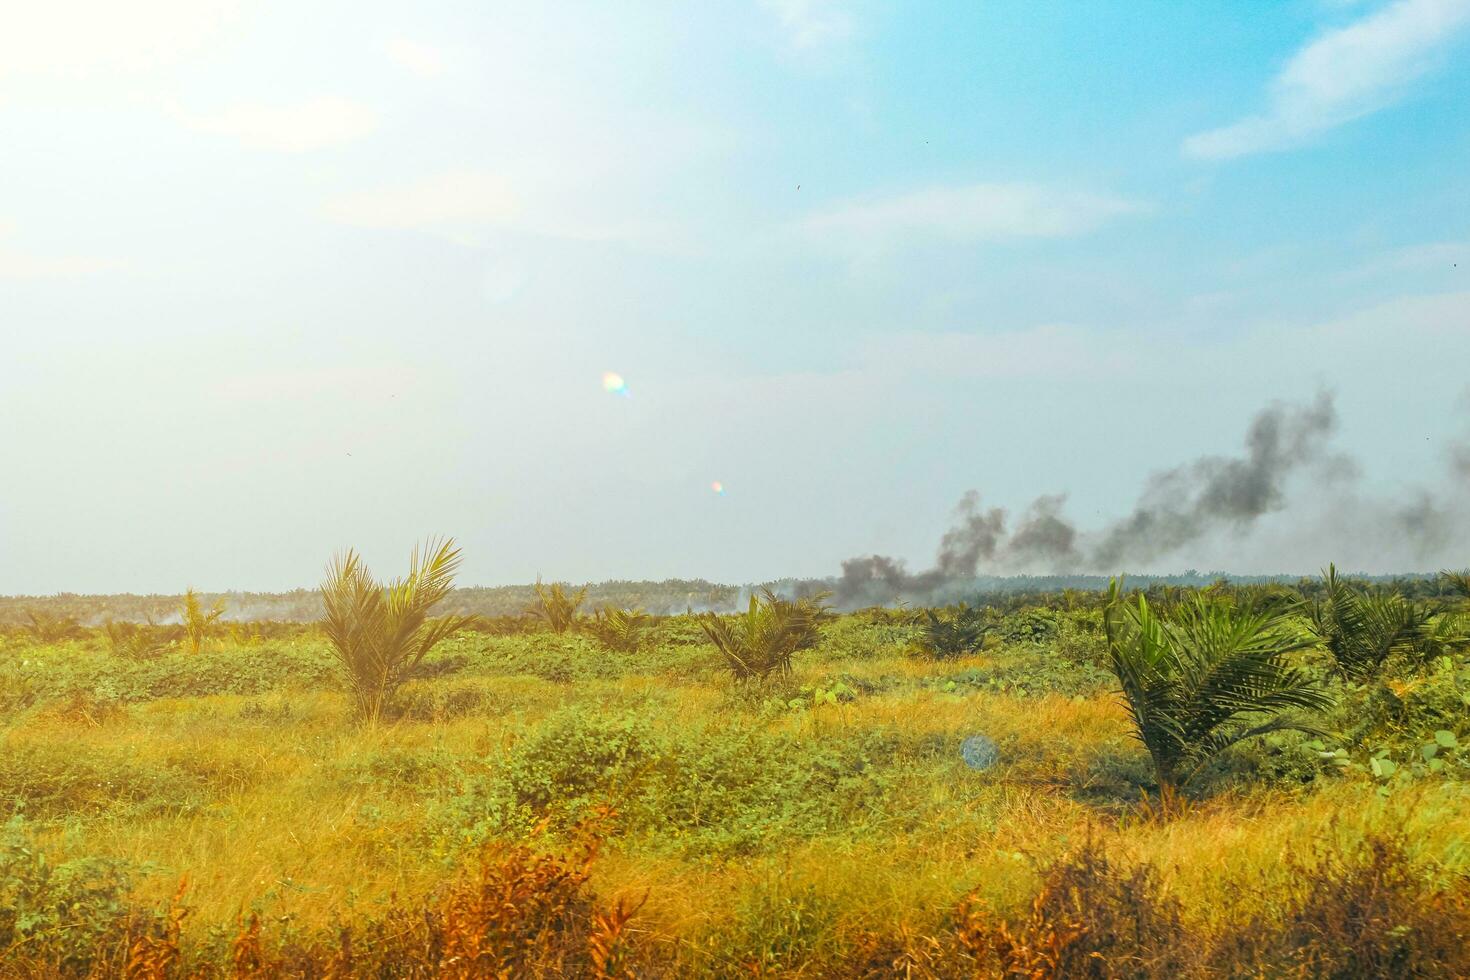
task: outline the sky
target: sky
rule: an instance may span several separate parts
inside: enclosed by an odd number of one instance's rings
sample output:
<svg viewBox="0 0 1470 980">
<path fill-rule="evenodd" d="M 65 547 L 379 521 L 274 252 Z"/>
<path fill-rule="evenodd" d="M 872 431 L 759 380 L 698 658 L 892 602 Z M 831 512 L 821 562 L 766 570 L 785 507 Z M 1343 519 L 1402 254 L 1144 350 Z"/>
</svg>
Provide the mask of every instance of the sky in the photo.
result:
<svg viewBox="0 0 1470 980">
<path fill-rule="evenodd" d="M 1454 509 L 1470 472 L 1451 465 L 1470 428 L 1470 0 L 1065 3 L 736 0 L 691 4 L 177 0 L 0 4 L 0 593 L 287 589 L 315 584 L 333 551 L 355 545 L 381 574 L 401 573 L 415 540 L 445 533 L 464 546 L 463 583 L 699 577 L 734 582 L 837 574 L 844 558 L 879 552 L 925 567 L 966 492 L 1017 515 L 1038 495 L 1063 495 L 1069 520 L 1096 529 L 1128 516 L 1155 473 L 1206 456 L 1240 456 L 1251 419 L 1266 406 L 1333 397 L 1332 454 L 1356 475 L 1301 467 L 1259 521 L 1227 525 L 1130 570 L 1314 571 L 1329 560 L 1371 572 L 1470 563 L 1468 522 L 1451 520 L 1409 549 L 1382 532 L 1374 508 L 1432 493 Z"/>
</svg>

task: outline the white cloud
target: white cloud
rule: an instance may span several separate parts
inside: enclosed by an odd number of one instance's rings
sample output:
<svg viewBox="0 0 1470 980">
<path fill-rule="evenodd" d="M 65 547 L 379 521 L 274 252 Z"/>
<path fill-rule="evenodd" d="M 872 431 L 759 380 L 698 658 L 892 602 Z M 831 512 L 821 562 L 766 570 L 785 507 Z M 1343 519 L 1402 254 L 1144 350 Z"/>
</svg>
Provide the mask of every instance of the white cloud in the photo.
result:
<svg viewBox="0 0 1470 980">
<path fill-rule="evenodd" d="M 849 202 L 804 219 L 801 226 L 810 233 L 871 245 L 916 238 L 935 238 L 956 241 L 989 241 L 1020 238 L 1060 238 L 1085 234 L 1118 217 L 1147 210 L 1146 205 L 1117 196 L 1064 189 L 1029 183 L 981 183 L 957 187 L 936 187 L 885 198 Z"/>
<path fill-rule="evenodd" d="M 1402 96 L 1407 85 L 1437 66 L 1446 47 L 1470 22 L 1470 0 L 1398 0 L 1347 26 L 1324 34 L 1294 55 L 1271 85 L 1268 111 L 1186 139 L 1182 148 L 1188 156 L 1221 159 L 1289 148 L 1316 134 L 1379 110 Z"/>
<path fill-rule="evenodd" d="M 514 220 L 520 209 L 520 203 L 504 178 L 497 174 L 479 171 L 463 171 L 439 175 L 404 186 L 344 196 L 327 203 L 328 216 L 344 223 L 368 227 L 429 229 L 452 233 L 457 229 L 479 226 L 504 224 Z"/>
<path fill-rule="evenodd" d="M 842 0 L 760 0 L 760 5 L 775 16 L 789 43 L 797 49 L 810 49 L 847 40 L 853 32 L 854 21 Z"/>
<path fill-rule="evenodd" d="M 442 75 L 447 67 L 447 61 L 442 51 L 431 45 L 405 38 L 396 38 L 389 41 L 386 47 L 387 56 L 392 63 L 413 73 L 427 77 Z"/>
<path fill-rule="evenodd" d="M 185 117 L 185 121 L 195 129 L 233 138 L 250 148 L 284 152 L 305 152 L 352 141 L 365 136 L 376 128 L 378 118 L 370 108 L 359 103 L 336 97 L 319 97 L 293 104 L 273 105 L 258 103 L 240 104 L 211 115 Z"/>
<path fill-rule="evenodd" d="M 125 3 L 90 0 L 49 0 L 7 3 L 0 32 L 0 75 L 31 75 L 83 79 L 101 74 L 146 72 L 172 64 L 191 53 L 230 19 L 238 5 L 236 0 L 131 0 Z"/>
</svg>

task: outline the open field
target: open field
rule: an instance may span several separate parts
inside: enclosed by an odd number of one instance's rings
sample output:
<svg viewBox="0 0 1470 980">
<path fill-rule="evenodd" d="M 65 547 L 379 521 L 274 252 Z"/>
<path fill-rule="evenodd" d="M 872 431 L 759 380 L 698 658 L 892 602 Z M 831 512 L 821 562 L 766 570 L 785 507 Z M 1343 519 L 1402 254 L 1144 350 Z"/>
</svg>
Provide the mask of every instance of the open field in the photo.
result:
<svg viewBox="0 0 1470 980">
<path fill-rule="evenodd" d="M 0 848 L 0 973 L 11 975 L 496 975 L 876 976 L 1456 975 L 1470 967 L 1463 944 L 1470 921 L 1470 771 L 1457 746 L 1470 738 L 1470 669 L 1463 646 L 1422 665 L 1389 661 L 1374 679 L 1340 679 L 1320 647 L 1292 654 L 1334 697 L 1317 737 L 1286 730 L 1240 744 L 1215 759 L 1167 814 L 1109 667 L 1098 596 L 1054 596 L 1044 605 L 987 612 L 979 650 L 943 658 L 927 650 L 911 614 L 871 609 L 826 621 L 814 646 L 794 653 L 791 675 L 738 683 L 694 616 L 662 617 L 634 652 L 608 650 L 582 623 L 559 635 L 529 621 L 458 633 L 428 654 L 378 724 L 359 723 L 331 647 L 317 626 L 269 623 L 214 629 L 194 654 L 178 639 L 131 647 L 95 629 L 48 641 L 13 627 L 0 646 L 0 805 L 9 819 Z M 967 766 L 960 745 L 973 734 L 993 740 L 999 759 L 987 769 Z M 514 915 L 485 898 L 525 886 Z M 456 942 L 481 956 L 452 963 Z"/>
</svg>

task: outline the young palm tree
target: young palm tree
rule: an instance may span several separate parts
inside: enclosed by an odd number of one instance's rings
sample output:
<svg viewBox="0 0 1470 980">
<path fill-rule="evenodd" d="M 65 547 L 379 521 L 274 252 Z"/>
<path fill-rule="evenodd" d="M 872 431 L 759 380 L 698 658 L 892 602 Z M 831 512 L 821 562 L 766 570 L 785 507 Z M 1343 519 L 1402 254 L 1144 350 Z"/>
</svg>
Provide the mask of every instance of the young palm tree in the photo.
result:
<svg viewBox="0 0 1470 980">
<path fill-rule="evenodd" d="M 640 608 L 625 610 L 609 605 L 595 612 L 592 620 L 586 624 L 586 629 L 607 649 L 619 652 L 636 652 L 642 644 L 649 630 L 652 619 Z"/>
<path fill-rule="evenodd" d="M 926 608 L 915 618 L 914 623 L 918 630 L 920 646 L 934 657 L 943 659 L 961 656 L 979 650 L 991 628 L 979 611 L 962 603 L 954 612 L 942 614 Z"/>
<path fill-rule="evenodd" d="M 150 659 L 163 653 L 166 647 L 165 640 L 158 635 L 157 628 L 150 624 L 146 626 L 127 622 L 116 622 L 109 619 L 104 623 L 103 630 L 113 654 L 136 660 Z"/>
<path fill-rule="evenodd" d="M 50 614 L 27 609 L 26 615 L 29 622 L 21 625 L 23 629 L 30 634 L 37 643 L 43 644 L 60 642 L 68 639 L 79 638 L 85 634 L 85 630 L 74 617 Z"/>
<path fill-rule="evenodd" d="M 474 617 L 449 616 L 430 619 L 430 611 L 448 595 L 461 557 L 451 538 L 438 542 L 430 541 L 413 550 L 407 577 L 384 584 L 376 582 L 357 554 L 351 548 L 333 559 L 321 588 L 325 617 L 323 628 L 341 663 L 361 719 L 371 724 L 381 719 L 401 684 L 434 646 L 469 624 Z"/>
<path fill-rule="evenodd" d="M 1139 740 L 1149 751 L 1166 806 L 1211 760 L 1236 743 L 1271 732 L 1290 729 L 1318 733 L 1315 728 L 1290 719 L 1283 713 L 1291 709 L 1323 710 L 1333 701 L 1308 675 L 1287 663 L 1287 654 L 1310 645 L 1287 620 L 1288 610 L 1280 605 L 1238 605 L 1229 599 L 1196 595 L 1179 603 L 1169 620 L 1160 618 L 1142 595 L 1125 601 L 1118 580 L 1112 581 L 1104 619 L 1110 663 Z"/>
<path fill-rule="evenodd" d="M 538 603 L 531 607 L 531 612 L 545 620 L 552 631 L 556 633 L 564 633 L 577 622 L 578 609 L 585 599 L 587 591 L 586 587 L 571 595 L 561 583 L 554 583 L 548 588 L 543 586 L 539 578 L 534 586 L 538 597 Z"/>
<path fill-rule="evenodd" d="M 1470 569 L 1458 570 L 1442 570 L 1439 575 L 1453 593 L 1464 599 L 1470 599 Z"/>
<path fill-rule="evenodd" d="M 190 586 L 186 591 L 179 611 L 184 628 L 186 645 L 191 654 L 198 654 L 207 638 L 226 609 L 226 603 L 223 597 L 217 599 L 208 612 L 204 611 L 198 595 Z"/>
<path fill-rule="evenodd" d="M 1313 629 L 1322 644 L 1332 656 L 1338 673 L 1349 679 L 1361 681 L 1375 675 L 1390 656 L 1400 654 L 1417 663 L 1424 663 L 1444 653 L 1461 641 L 1454 620 L 1435 604 L 1414 601 L 1397 592 L 1359 589 L 1341 580 L 1333 564 L 1324 571 L 1325 598 L 1313 605 L 1312 612 Z"/>
<path fill-rule="evenodd" d="M 833 594 L 829 591 L 823 591 L 789 600 L 778 597 L 769 589 L 763 589 L 763 593 L 766 600 L 780 616 L 791 619 L 796 625 L 794 650 L 799 651 L 814 648 L 821 640 L 821 627 L 837 618 L 826 602 Z"/>
<path fill-rule="evenodd" d="M 751 595 L 747 612 L 733 617 L 721 617 L 711 612 L 698 617 L 701 629 L 724 656 L 735 678 L 740 681 L 757 680 L 763 681 L 773 673 L 790 674 L 792 655 L 798 650 L 812 647 L 819 636 L 819 624 L 830 616 L 823 602 L 826 593 L 792 601 L 781 599 L 768 589 L 762 589 L 760 595 Z"/>
</svg>

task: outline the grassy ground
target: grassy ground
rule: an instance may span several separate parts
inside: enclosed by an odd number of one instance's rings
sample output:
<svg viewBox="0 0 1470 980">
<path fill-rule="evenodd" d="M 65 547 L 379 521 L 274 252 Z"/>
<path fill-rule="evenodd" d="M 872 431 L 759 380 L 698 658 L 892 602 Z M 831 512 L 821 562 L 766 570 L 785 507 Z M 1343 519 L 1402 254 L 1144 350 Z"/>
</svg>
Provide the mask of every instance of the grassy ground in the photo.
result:
<svg viewBox="0 0 1470 980">
<path fill-rule="evenodd" d="M 355 725 L 323 642 L 309 631 L 266 641 L 216 641 L 202 653 L 126 662 L 89 639 L 42 647 L 14 637 L 0 651 L 0 809 L 13 815 L 0 889 L 24 890 L 34 854 L 86 881 L 117 878 L 111 893 L 97 885 L 86 900 L 161 910 L 186 878 L 185 962 L 228 961 L 228 943 L 254 911 L 269 942 L 330 934 L 340 923 L 382 919 L 396 903 L 429 902 L 491 842 L 533 840 L 555 851 L 604 803 L 615 809 L 586 887 L 603 907 L 642 902 L 627 937 L 644 974 L 886 975 L 903 959 L 917 975 L 998 972 L 994 940 L 958 942 L 965 896 L 1017 929 L 1060 858 L 1082 852 L 1155 875 L 1158 901 L 1176 911 L 1182 935 L 1221 939 L 1286 921 L 1295 883 L 1365 841 L 1389 840 L 1420 901 L 1462 895 L 1470 861 L 1470 785 L 1445 772 L 1416 778 L 1405 764 L 1390 782 L 1361 765 L 1337 766 L 1296 735 L 1232 754 L 1180 818 L 1159 820 L 1145 801 L 1147 762 L 1084 639 L 1003 642 L 973 656 L 940 662 L 911 655 L 907 627 L 854 614 L 829 626 L 820 647 L 799 656 L 793 677 L 769 688 L 737 688 L 687 622 L 671 620 L 658 644 L 638 654 L 607 653 L 583 636 L 465 634 L 440 647 L 403 694 L 397 718 L 371 730 Z M 995 740 L 1000 761 L 983 772 L 965 766 L 959 744 L 976 733 Z M 22 948 L 0 951 L 0 974 L 26 961 Z"/>
</svg>

